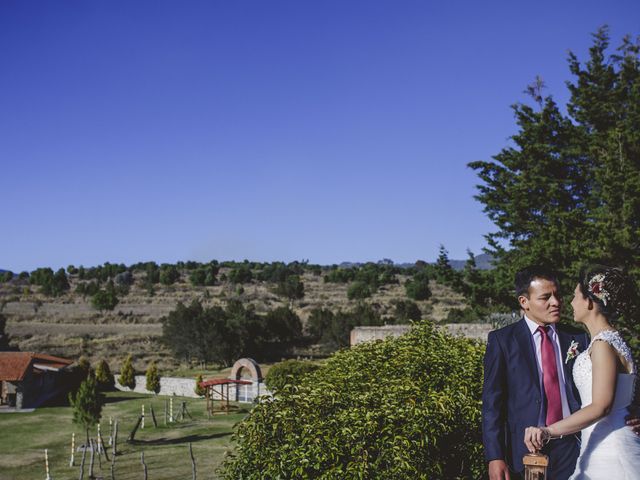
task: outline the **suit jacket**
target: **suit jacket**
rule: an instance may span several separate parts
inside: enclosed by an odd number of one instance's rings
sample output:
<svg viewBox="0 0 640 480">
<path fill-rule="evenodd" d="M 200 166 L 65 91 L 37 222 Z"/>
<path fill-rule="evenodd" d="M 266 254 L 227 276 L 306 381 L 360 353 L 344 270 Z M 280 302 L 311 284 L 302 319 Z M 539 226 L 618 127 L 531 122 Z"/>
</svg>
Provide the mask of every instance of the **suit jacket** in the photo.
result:
<svg viewBox="0 0 640 480">
<path fill-rule="evenodd" d="M 511 469 L 519 472 L 523 470 L 522 458 L 528 451 L 524 443 L 524 432 L 526 427 L 537 425 L 544 394 L 541 388 L 536 357 L 530 331 L 523 317 L 520 321 L 489 333 L 484 363 L 484 374 L 482 420 L 483 440 L 486 461 L 498 459 L 506 460 Z M 556 323 L 556 329 L 560 345 L 561 359 L 563 363 L 567 401 L 571 412 L 578 410 L 581 406 L 578 392 L 573 381 L 572 374 L 574 359 L 564 362 L 566 353 L 572 341 L 579 342 L 578 351 L 583 351 L 588 345 L 588 335 L 582 331 Z"/>
</svg>

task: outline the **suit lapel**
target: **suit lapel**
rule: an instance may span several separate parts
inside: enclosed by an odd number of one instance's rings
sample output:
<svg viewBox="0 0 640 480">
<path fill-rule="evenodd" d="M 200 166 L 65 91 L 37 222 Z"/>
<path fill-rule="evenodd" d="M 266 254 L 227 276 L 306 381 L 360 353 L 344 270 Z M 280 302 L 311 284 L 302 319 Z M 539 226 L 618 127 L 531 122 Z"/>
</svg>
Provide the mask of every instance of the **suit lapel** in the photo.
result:
<svg viewBox="0 0 640 480">
<path fill-rule="evenodd" d="M 560 345 L 560 359 L 563 363 L 563 367 L 565 378 L 565 383 L 573 385 L 572 371 L 573 361 L 571 360 L 565 363 L 566 353 L 570 346 L 573 336 L 564 332 L 558 328 L 557 331 L 558 336 Z"/>
<path fill-rule="evenodd" d="M 514 337 L 520 351 L 525 353 L 523 356 L 531 375 L 531 378 L 535 379 L 536 385 L 540 384 L 537 362 L 530 331 L 528 325 L 523 317 L 518 323 L 517 327 L 515 330 Z"/>
</svg>

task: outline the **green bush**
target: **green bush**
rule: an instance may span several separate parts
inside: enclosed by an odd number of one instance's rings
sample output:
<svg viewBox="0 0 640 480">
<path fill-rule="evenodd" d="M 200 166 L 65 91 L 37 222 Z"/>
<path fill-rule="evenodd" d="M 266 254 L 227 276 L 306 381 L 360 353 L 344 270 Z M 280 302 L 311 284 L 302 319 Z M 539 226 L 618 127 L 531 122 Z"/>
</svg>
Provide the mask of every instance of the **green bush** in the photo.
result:
<svg viewBox="0 0 640 480">
<path fill-rule="evenodd" d="M 349 287 L 347 291 L 347 296 L 349 300 L 360 299 L 364 299 L 370 297 L 372 294 L 372 290 L 370 286 L 366 283 L 358 280 L 353 282 Z"/>
<path fill-rule="evenodd" d="M 415 300 L 426 300 L 430 298 L 432 293 L 429 287 L 429 279 L 425 271 L 421 271 L 415 275 L 412 279 L 407 280 L 405 283 L 405 291 L 408 298 Z"/>
<path fill-rule="evenodd" d="M 470 308 L 461 309 L 459 308 L 454 308 L 449 311 L 445 320 L 445 323 L 477 323 L 483 320 L 481 316 L 477 312 Z"/>
<path fill-rule="evenodd" d="M 204 396 L 206 393 L 206 388 L 201 386 L 202 381 L 203 383 L 203 378 L 202 374 L 198 374 L 196 378 L 195 384 L 194 393 L 199 396 Z"/>
<path fill-rule="evenodd" d="M 95 374 L 98 388 L 101 390 L 112 390 L 114 386 L 114 377 L 107 362 L 103 358 L 97 366 Z"/>
<path fill-rule="evenodd" d="M 271 367 L 268 372 L 265 379 L 265 383 L 268 389 L 273 393 L 284 390 L 285 385 L 298 385 L 302 380 L 305 375 L 318 369 L 319 365 L 307 361 L 287 360 Z"/>
<path fill-rule="evenodd" d="M 135 388 L 135 373 L 132 364 L 132 357 L 130 353 L 124 363 L 121 369 L 119 380 L 120 385 L 133 389 Z"/>
<path fill-rule="evenodd" d="M 348 479 L 353 478 L 380 479 L 466 479 L 479 477 L 484 470 L 480 430 L 483 344 L 468 339 L 451 336 L 435 328 L 428 322 L 424 322 L 402 337 L 367 343 L 336 353 L 321 369 L 304 377 L 298 386 L 286 387 L 273 398 L 263 397 L 246 419 L 235 428 L 236 449 L 223 463 L 222 473 L 226 479 L 297 478 Z"/>
<path fill-rule="evenodd" d="M 146 373 L 146 390 L 157 394 L 160 390 L 160 376 L 156 364 L 152 361 L 148 367 Z"/>
</svg>

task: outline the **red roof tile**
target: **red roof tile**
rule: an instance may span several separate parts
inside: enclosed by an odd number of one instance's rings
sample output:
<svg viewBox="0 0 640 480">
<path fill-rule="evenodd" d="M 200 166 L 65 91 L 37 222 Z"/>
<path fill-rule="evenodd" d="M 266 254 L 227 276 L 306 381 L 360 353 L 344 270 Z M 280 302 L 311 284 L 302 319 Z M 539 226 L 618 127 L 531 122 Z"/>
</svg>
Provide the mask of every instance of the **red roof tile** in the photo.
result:
<svg viewBox="0 0 640 480">
<path fill-rule="evenodd" d="M 59 357 L 31 352 L 0 352 L 0 380 L 5 381 L 19 381 L 23 380 L 29 369 L 32 364 L 36 364 L 54 368 L 63 368 L 73 363 L 73 361 Z"/>
</svg>

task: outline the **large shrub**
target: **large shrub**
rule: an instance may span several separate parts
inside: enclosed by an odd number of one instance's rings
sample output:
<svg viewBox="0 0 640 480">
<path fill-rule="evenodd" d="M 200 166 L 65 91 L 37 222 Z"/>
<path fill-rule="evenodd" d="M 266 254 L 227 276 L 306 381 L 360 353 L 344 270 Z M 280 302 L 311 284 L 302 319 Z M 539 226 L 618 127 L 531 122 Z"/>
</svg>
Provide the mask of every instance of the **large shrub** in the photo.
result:
<svg viewBox="0 0 640 480">
<path fill-rule="evenodd" d="M 235 434 L 236 448 L 223 464 L 222 473 L 227 479 L 296 478 L 349 479 L 354 478 L 379 479 L 465 479 L 477 477 L 484 471 L 480 428 L 483 345 L 478 342 L 448 335 L 424 321 L 403 337 L 368 343 L 337 353 L 319 370 L 306 376 L 298 386 L 286 387 L 275 397 L 262 399 L 247 418 L 237 426 Z"/>
<path fill-rule="evenodd" d="M 160 390 L 160 376 L 156 364 L 152 361 L 148 367 L 146 371 L 146 390 L 157 394 Z"/>
<path fill-rule="evenodd" d="M 269 369 L 265 379 L 265 383 L 268 389 L 273 393 L 282 391 L 286 385 L 298 385 L 307 374 L 318 369 L 319 365 L 308 361 L 290 360 L 286 360 L 275 365 Z"/>
<path fill-rule="evenodd" d="M 120 385 L 134 390 L 136 382 L 135 378 L 135 374 L 132 363 L 132 356 L 130 353 L 125 360 L 120 372 L 119 381 Z"/>
<path fill-rule="evenodd" d="M 114 387 L 114 377 L 107 362 L 103 358 L 99 363 L 96 369 L 95 375 L 98 387 L 101 390 L 112 390 Z"/>
</svg>

